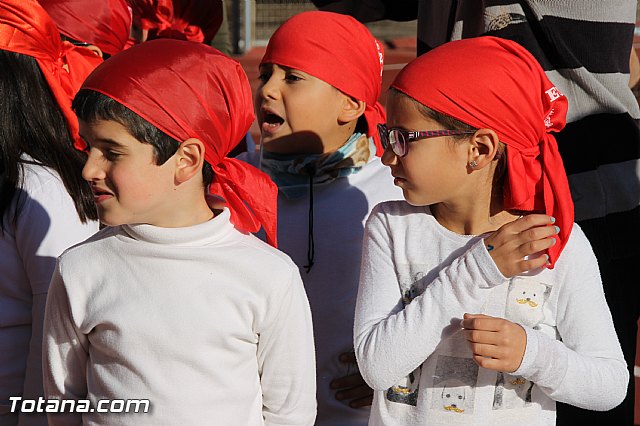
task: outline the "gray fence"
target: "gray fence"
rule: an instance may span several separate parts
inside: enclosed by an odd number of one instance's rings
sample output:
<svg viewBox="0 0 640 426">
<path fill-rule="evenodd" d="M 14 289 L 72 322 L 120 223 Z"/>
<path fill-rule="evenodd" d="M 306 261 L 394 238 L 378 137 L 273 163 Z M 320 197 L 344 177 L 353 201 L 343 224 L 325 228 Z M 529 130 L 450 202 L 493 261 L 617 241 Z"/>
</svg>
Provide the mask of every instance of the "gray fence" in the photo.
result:
<svg viewBox="0 0 640 426">
<path fill-rule="evenodd" d="M 310 0 L 227 0 L 228 16 L 234 53 L 242 53 L 254 46 L 264 46 L 277 27 L 288 18 L 300 12 L 317 9 Z M 416 36 L 416 21 L 403 22 L 381 21 L 366 24 L 374 36 L 382 40 Z"/>
</svg>

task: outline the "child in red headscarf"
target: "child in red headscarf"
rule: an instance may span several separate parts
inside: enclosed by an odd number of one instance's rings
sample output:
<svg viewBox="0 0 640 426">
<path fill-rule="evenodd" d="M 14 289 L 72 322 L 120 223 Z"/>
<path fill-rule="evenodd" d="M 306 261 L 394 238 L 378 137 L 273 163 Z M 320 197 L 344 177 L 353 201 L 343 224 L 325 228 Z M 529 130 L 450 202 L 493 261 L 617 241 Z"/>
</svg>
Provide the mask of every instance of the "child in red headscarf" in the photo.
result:
<svg viewBox="0 0 640 426">
<path fill-rule="evenodd" d="M 38 0 L 57 26 L 62 40 L 64 66 L 69 75 L 68 79 L 71 86 L 72 96 L 76 93 L 87 76 L 105 59 L 123 50 L 126 46 L 131 30 L 132 17 L 131 10 L 125 0 Z"/>
<path fill-rule="evenodd" d="M 555 425 L 555 400 L 594 410 L 607 410 L 624 400 L 628 373 L 603 292 L 596 259 L 584 234 L 573 221 L 573 206 L 563 165 L 553 133 L 563 128 L 567 109 L 567 98 L 548 80 L 540 66 L 526 50 L 510 40 L 482 37 L 448 43 L 414 60 L 401 71 L 392 86 L 388 100 L 388 127 L 380 127 L 386 149 L 383 158 L 407 200 L 376 205 L 366 225 L 354 334 L 357 359 L 365 380 L 376 390 L 370 425 L 448 424 Z"/>
<path fill-rule="evenodd" d="M 68 81 L 69 75 L 63 67 L 61 42 L 54 23 L 35 0 L 1 0 L 0 5 L 0 149 L 0 425 L 48 425 L 44 412 L 34 412 L 34 404 L 43 396 L 42 373 L 42 331 L 47 293 L 57 258 L 65 249 L 82 241 L 98 231 L 97 215 L 90 186 L 80 177 L 85 157 L 72 148 L 77 132 L 77 120 L 72 111 Z"/>
<path fill-rule="evenodd" d="M 382 201 L 401 198 L 401 194 L 379 157 L 382 153 L 376 126 L 384 121 L 384 112 L 379 102 L 384 49 L 365 26 L 350 17 L 334 13 L 313 11 L 296 15 L 285 22 L 272 36 L 260 64 L 260 84 L 255 94 L 255 107 L 261 132 L 261 152 L 249 156 L 249 161 L 260 166 L 279 187 L 278 209 L 280 249 L 289 254 L 301 270 L 314 317 L 314 333 L 316 340 L 318 391 L 318 425 L 366 425 L 372 392 L 358 372 L 354 357 L 352 328 L 364 221 L 373 206 Z"/>
<path fill-rule="evenodd" d="M 73 102 L 88 155 L 82 176 L 91 184 L 101 221 L 108 226 L 88 241 L 64 253 L 59 259 L 47 304 L 44 351 L 46 397 L 91 401 L 92 411 L 50 415 L 50 424 L 87 423 L 168 424 L 289 424 L 312 425 L 316 414 L 313 342 L 309 305 L 296 267 L 285 255 L 250 234 L 263 226 L 270 242 L 275 245 L 275 187 L 264 173 L 245 163 L 225 157 L 253 122 L 250 87 L 240 64 L 202 43 L 164 39 L 142 43 L 108 59 L 92 73 Z M 143 398 L 141 412 L 109 413 L 110 399 Z M 210 207 L 206 194 L 224 200 L 224 208 Z"/>
<path fill-rule="evenodd" d="M 76 45 L 90 47 L 101 57 L 109 57 L 125 49 L 130 35 L 132 22 L 132 11 L 125 0 L 38 0 L 56 24 L 64 39 Z"/>
</svg>

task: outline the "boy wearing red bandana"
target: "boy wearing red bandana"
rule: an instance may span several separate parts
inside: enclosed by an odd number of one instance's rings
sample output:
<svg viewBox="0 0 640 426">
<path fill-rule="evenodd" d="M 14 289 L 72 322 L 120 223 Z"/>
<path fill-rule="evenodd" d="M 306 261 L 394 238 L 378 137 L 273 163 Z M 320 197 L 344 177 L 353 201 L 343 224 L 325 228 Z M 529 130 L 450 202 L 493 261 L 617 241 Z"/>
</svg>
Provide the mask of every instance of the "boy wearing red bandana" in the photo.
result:
<svg viewBox="0 0 640 426">
<path fill-rule="evenodd" d="M 166 39 L 146 42 L 111 57 L 91 74 L 74 100 L 74 108 L 80 120 L 80 131 L 88 157 L 82 175 L 91 184 L 100 219 L 107 226 L 87 241 L 65 252 L 59 259 L 47 302 L 44 348 L 45 390 L 46 398 L 90 400 L 93 410 L 85 413 L 49 413 L 50 424 L 159 425 L 233 424 L 254 425 L 313 425 L 316 410 L 313 336 L 308 302 L 296 267 L 287 256 L 250 234 L 263 226 L 269 243 L 276 245 L 275 187 L 267 176 L 245 163 L 225 157 L 247 131 L 254 118 L 248 81 L 239 63 L 201 43 Z M 108 413 L 97 409 L 104 399 L 146 399 L 151 405 L 149 412 Z"/>
<path fill-rule="evenodd" d="M 296 15 L 285 22 L 272 36 L 260 64 L 260 84 L 255 94 L 255 108 L 261 132 L 261 152 L 247 154 L 250 162 L 258 166 L 274 180 L 279 190 L 278 205 L 280 249 L 291 256 L 300 269 L 314 317 L 314 333 L 316 341 L 318 392 L 318 426 L 367 425 L 372 392 L 358 372 L 354 357 L 352 329 L 364 222 L 372 207 L 383 200 L 400 199 L 401 193 L 394 185 L 388 170 L 380 162 L 381 148 L 376 126 L 384 121 L 384 111 L 378 102 L 383 66 L 383 46 L 364 26 L 352 18 L 334 13 L 313 11 Z"/>
<path fill-rule="evenodd" d="M 481 37 L 444 44 L 409 63 L 395 79 L 388 100 L 388 121 L 380 131 L 386 148 L 383 158 L 407 202 L 386 202 L 375 207 L 366 225 L 354 334 L 356 353 L 363 376 L 375 391 L 370 425 L 447 425 L 451 424 L 554 425 L 556 400 L 592 410 L 610 410 L 624 399 L 629 376 L 603 290 L 595 256 L 581 228 L 575 224 L 569 187 L 554 135 L 566 125 L 567 99 L 548 79 L 534 57 L 516 42 L 490 37 Z"/>
</svg>

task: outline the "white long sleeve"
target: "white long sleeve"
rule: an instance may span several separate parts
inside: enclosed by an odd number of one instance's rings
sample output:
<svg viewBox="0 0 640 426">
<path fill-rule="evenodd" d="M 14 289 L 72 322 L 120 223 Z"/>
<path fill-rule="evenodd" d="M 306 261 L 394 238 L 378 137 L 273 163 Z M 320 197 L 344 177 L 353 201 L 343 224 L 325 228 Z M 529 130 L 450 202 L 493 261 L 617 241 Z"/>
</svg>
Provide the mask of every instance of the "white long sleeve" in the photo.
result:
<svg viewBox="0 0 640 426">
<path fill-rule="evenodd" d="M 533 382 L 552 399 L 592 410 L 609 410 L 619 404 L 625 397 L 629 374 L 623 358 L 608 306 L 605 299 L 597 261 L 584 234 L 574 231 L 571 235 L 570 245 L 563 256 L 570 257 L 570 269 L 565 271 L 556 309 L 557 331 L 562 341 L 557 340 L 537 330 L 527 329 L 527 352 L 522 364 L 514 374 L 523 376 Z"/>
<path fill-rule="evenodd" d="M 568 243 L 554 269 L 542 269 L 507 280 L 500 274 L 479 237 L 454 234 L 438 224 L 427 208 L 413 207 L 404 202 L 390 202 L 377 205 L 366 225 L 361 278 L 357 304 L 354 337 L 359 366 L 366 380 L 376 389 L 370 425 L 444 424 L 555 424 L 555 400 L 595 410 L 607 410 L 620 403 L 625 396 L 628 374 L 604 296 L 595 257 L 582 231 L 575 224 Z M 460 320 L 465 312 L 501 317 L 522 324 L 528 335 L 524 359 L 518 371 L 506 374 L 480 368 L 473 361 L 469 345 L 461 331 Z M 532 303 L 516 300 L 523 291 L 533 295 Z M 459 401 L 452 405 L 447 397 L 458 394 Z"/>
<path fill-rule="evenodd" d="M 475 239 L 469 239 L 470 248 L 450 264 L 439 271 L 433 280 L 427 283 L 428 277 L 419 278 L 425 290 L 410 303 L 404 307 L 389 235 L 389 223 L 375 209 L 366 226 L 363 248 L 363 256 L 354 330 L 355 349 L 362 375 L 371 387 L 378 390 L 386 390 L 419 366 L 432 354 L 439 342 L 459 330 L 459 324 L 464 313 L 479 312 L 492 288 L 506 281 L 491 259 L 483 244 Z M 426 242 L 430 235 L 423 235 Z"/>
<path fill-rule="evenodd" d="M 81 419 L 70 419 L 56 414 L 50 416 L 51 425 L 75 423 L 114 425 L 236 424 L 257 425 L 312 425 L 316 414 L 314 354 L 311 315 L 298 270 L 289 258 L 251 235 L 241 233 L 231 225 L 229 210 L 225 211 L 211 221 L 188 228 L 159 228 L 148 225 L 130 225 L 104 229 L 87 242 L 68 251 L 59 258 L 59 274 L 54 275 L 46 311 L 45 334 L 45 391 L 49 398 L 89 399 L 93 404 L 102 399 L 148 399 L 151 405 L 150 413 L 84 413 Z"/>
</svg>

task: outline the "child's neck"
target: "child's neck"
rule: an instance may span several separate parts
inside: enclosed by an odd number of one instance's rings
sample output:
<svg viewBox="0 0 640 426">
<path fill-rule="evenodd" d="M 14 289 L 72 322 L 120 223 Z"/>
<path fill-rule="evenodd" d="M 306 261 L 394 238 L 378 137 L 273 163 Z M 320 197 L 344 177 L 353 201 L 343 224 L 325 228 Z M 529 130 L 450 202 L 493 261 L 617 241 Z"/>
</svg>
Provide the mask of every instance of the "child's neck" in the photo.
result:
<svg viewBox="0 0 640 426">
<path fill-rule="evenodd" d="M 518 215 L 499 207 L 489 208 L 481 203 L 476 204 L 462 208 L 455 205 L 444 203 L 440 203 L 429 206 L 436 220 L 443 226 L 453 232 L 463 235 L 479 235 L 497 230 L 501 226 L 518 218 Z"/>
</svg>

